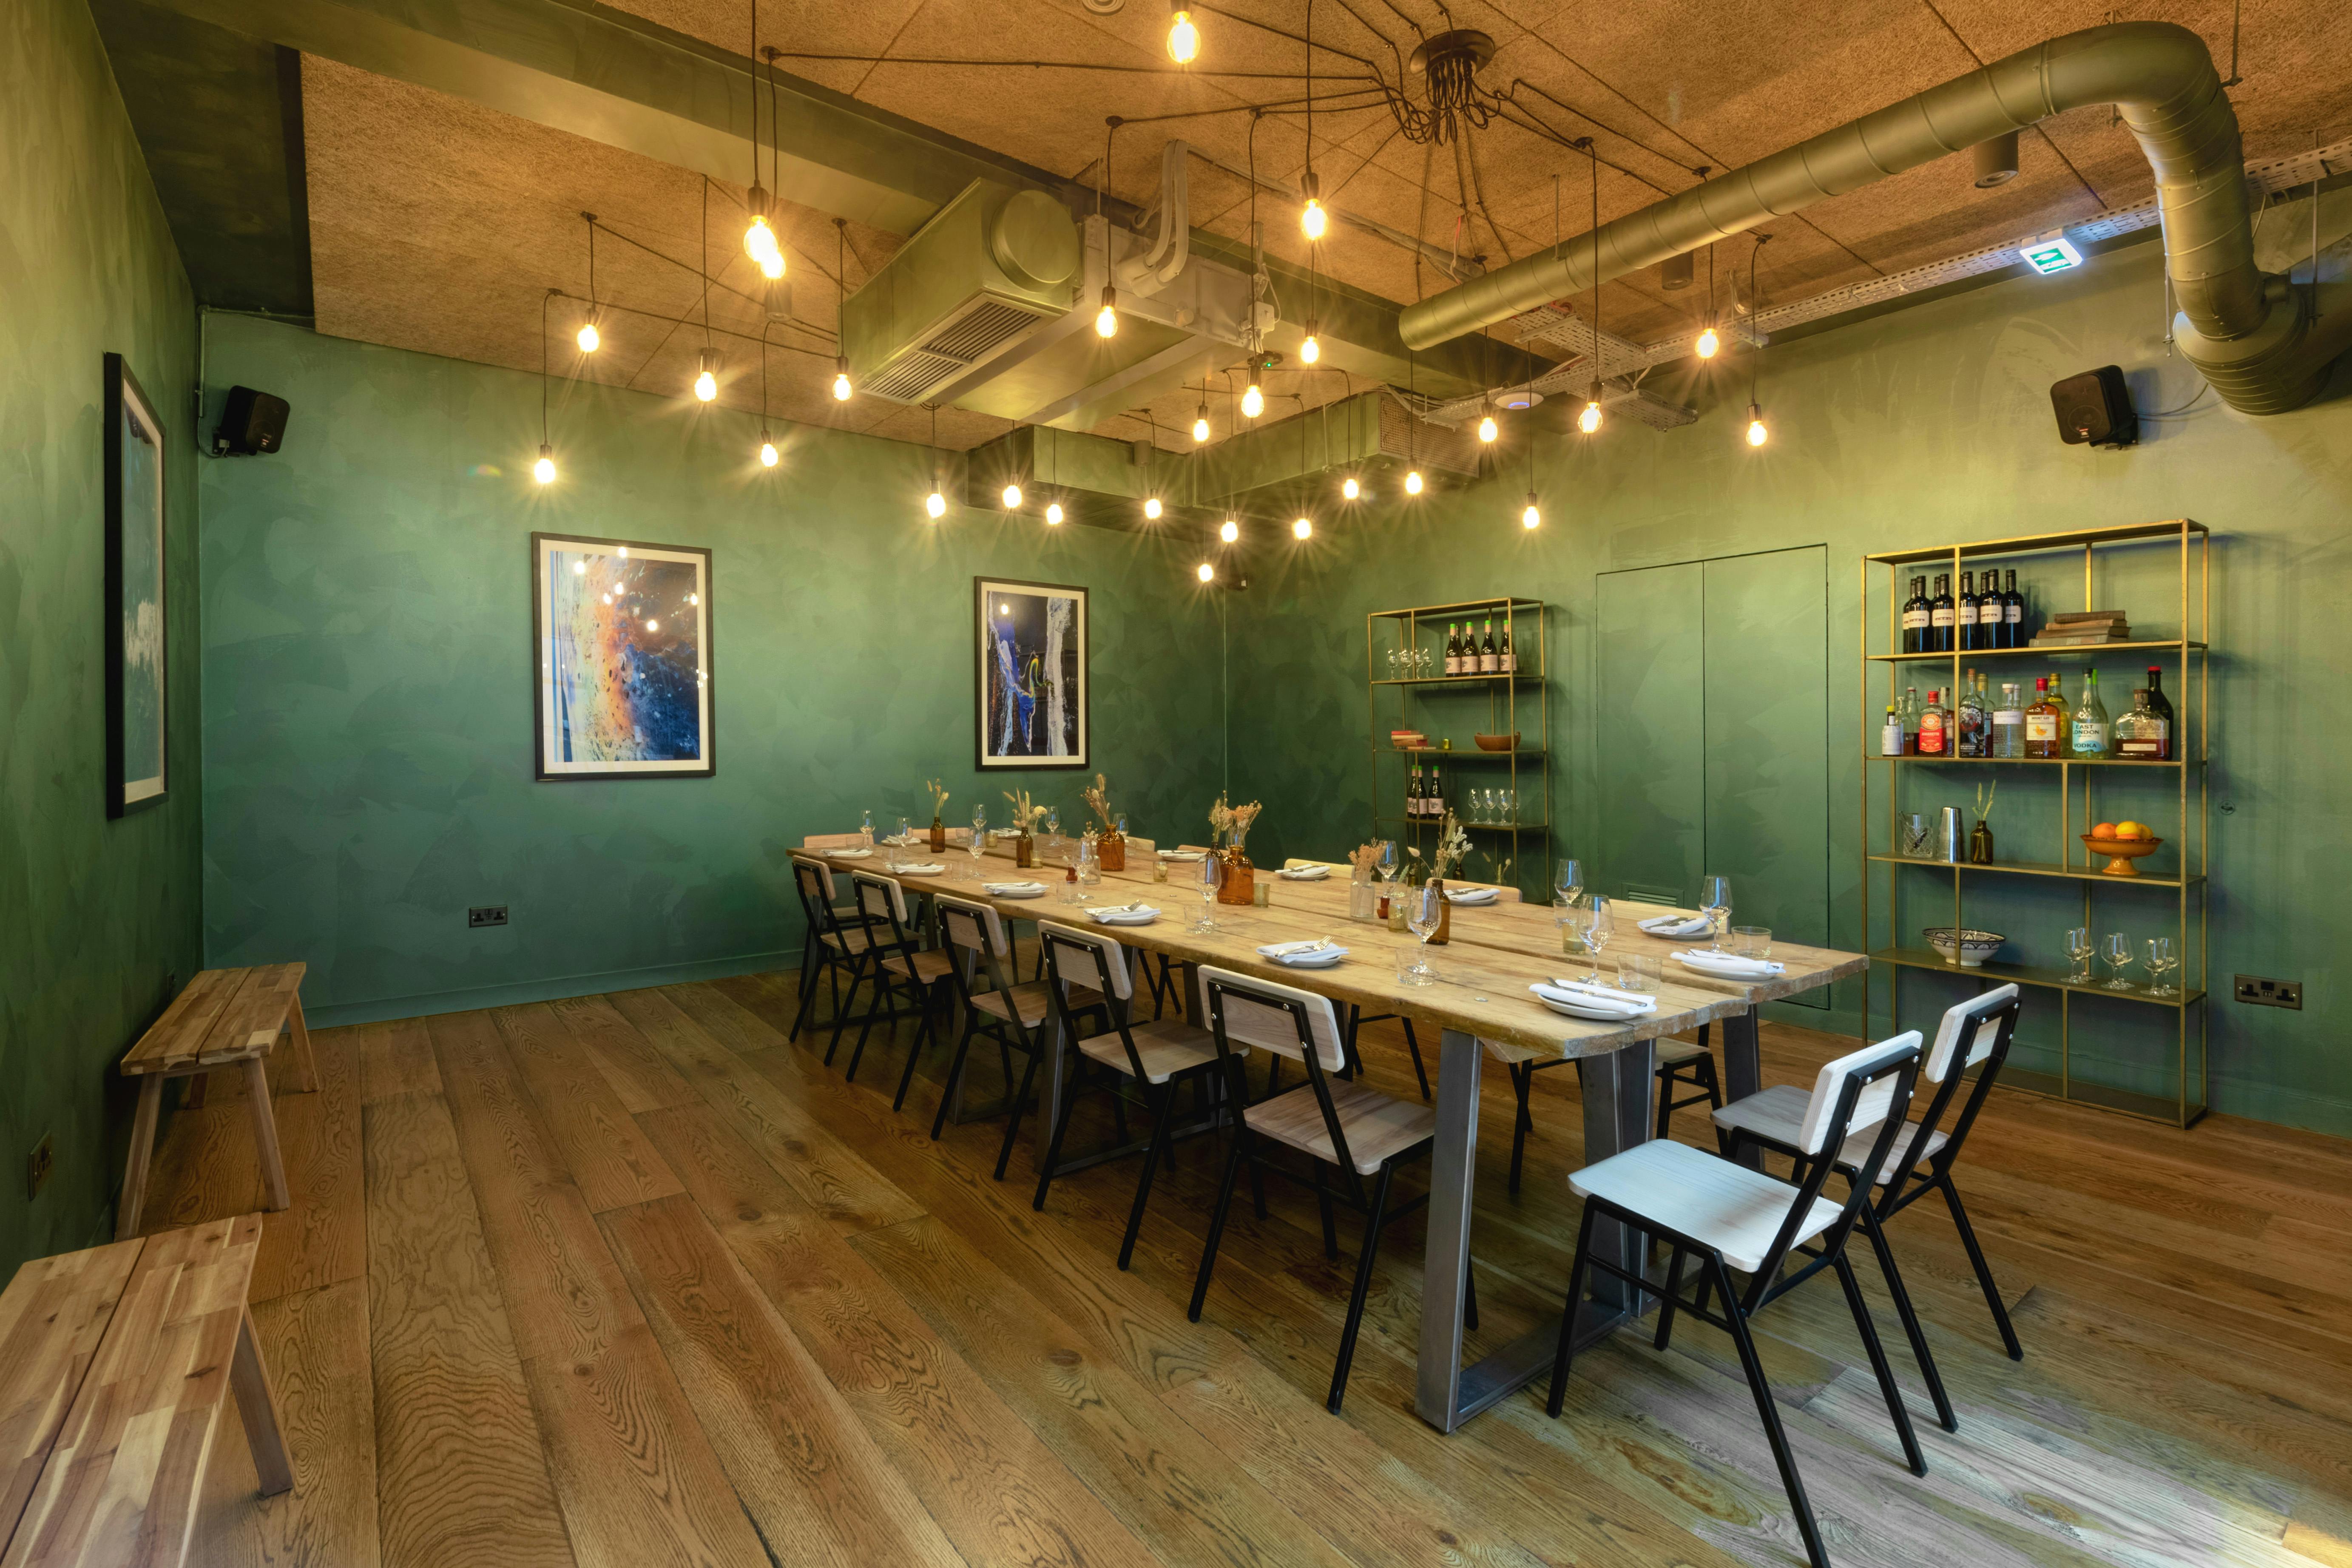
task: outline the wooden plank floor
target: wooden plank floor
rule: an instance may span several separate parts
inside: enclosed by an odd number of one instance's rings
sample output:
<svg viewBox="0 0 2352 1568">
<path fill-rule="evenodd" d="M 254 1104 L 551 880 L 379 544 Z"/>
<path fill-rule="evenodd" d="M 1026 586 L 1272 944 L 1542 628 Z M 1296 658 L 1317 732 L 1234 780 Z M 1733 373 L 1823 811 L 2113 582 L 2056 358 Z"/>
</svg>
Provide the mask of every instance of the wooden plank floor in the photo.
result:
<svg viewBox="0 0 2352 1568">
<path fill-rule="evenodd" d="M 1579 1360 L 1563 1420 L 1547 1420 L 1532 1390 L 1444 1438 L 1412 1414 L 1421 1220 L 1390 1233 L 1342 1418 L 1321 1408 L 1354 1255 L 1326 1260 L 1313 1205 L 1276 1181 L 1266 1222 L 1238 1205 L 1202 1322 L 1184 1317 L 1217 1167 L 1212 1142 L 1183 1143 L 1155 1194 L 1131 1272 L 1113 1266 L 1137 1167 L 1119 1161 L 1059 1182 L 1040 1215 L 1026 1133 L 1003 1184 L 991 1180 L 1000 1122 L 927 1133 L 947 1052 L 930 1050 L 902 1116 L 887 1104 L 912 1027 L 870 1045 L 857 1084 L 823 1065 L 824 1030 L 786 1044 L 795 982 L 786 973 L 316 1033 L 322 1090 L 279 1102 L 297 1207 L 268 1220 L 255 1279 L 256 1319 L 278 1376 L 299 1478 L 293 1493 L 258 1500 L 242 1441 L 219 1444 L 192 1559 L 211 1567 L 522 1564 L 1792 1564 L 1803 1556 L 1727 1339 L 1686 1321 L 1664 1356 L 1631 1333 Z M 1892 1230 L 1962 1422 L 1957 1436 L 1935 1426 L 1870 1263 L 1859 1264 L 1916 1415 L 1931 1473 L 1909 1476 L 1836 1289 L 1809 1286 L 1762 1317 L 1763 1351 L 1833 1557 L 1841 1564 L 2352 1565 L 2352 1144 L 2219 1117 L 2186 1133 L 2001 1092 L 1980 1124 L 1961 1181 L 2029 1353 L 2007 1361 L 1942 1211 L 1919 1205 Z M 1475 1248 L 1486 1349 L 1557 1310 L 1577 1212 L 1563 1178 L 1580 1158 L 1574 1073 L 1542 1075 L 1522 1197 L 1507 1196 L 1508 1087 L 1489 1070 Z M 224 1074 L 209 1104 L 170 1120 L 147 1209 L 156 1229 L 259 1205 L 238 1084 Z M 1806 1082 L 1840 1040 L 1768 1026 L 1767 1081 Z M 1373 1083 L 1414 1094 L 1400 1033 L 1367 1028 Z M 1097 1103 L 1072 1128 L 1074 1153 L 1109 1135 Z M 974 1051 L 975 1104 L 998 1091 L 993 1052 Z"/>
</svg>

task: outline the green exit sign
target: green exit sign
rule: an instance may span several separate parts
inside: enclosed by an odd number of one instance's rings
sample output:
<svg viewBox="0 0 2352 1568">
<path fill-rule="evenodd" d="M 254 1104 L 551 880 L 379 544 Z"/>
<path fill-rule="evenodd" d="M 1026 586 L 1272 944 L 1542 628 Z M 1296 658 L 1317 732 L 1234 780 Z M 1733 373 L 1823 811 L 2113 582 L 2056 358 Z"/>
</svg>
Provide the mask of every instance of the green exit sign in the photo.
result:
<svg viewBox="0 0 2352 1568">
<path fill-rule="evenodd" d="M 2084 259 L 2082 253 L 2062 235 L 2046 237 L 2025 247 L 2018 254 L 2037 273 L 2047 275 L 2080 266 Z"/>
</svg>

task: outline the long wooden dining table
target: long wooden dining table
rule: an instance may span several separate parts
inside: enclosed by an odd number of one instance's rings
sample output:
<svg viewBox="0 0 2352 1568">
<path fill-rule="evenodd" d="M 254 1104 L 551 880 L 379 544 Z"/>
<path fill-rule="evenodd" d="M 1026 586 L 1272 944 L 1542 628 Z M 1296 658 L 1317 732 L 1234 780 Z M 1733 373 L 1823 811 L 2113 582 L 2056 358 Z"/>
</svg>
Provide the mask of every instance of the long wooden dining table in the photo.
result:
<svg viewBox="0 0 2352 1568">
<path fill-rule="evenodd" d="M 978 862 L 960 845 L 935 858 L 919 847 L 901 852 L 909 864 L 946 863 L 943 875 L 897 871 L 887 847 L 853 859 L 804 849 L 842 873 L 862 869 L 898 881 L 907 891 L 987 901 L 1005 919 L 1084 925 L 1185 967 L 1188 1009 L 1203 1018 L 1195 966 L 1206 963 L 1307 990 L 1373 1013 L 1402 1015 L 1438 1025 L 1441 1042 L 1417 1371 L 1416 1410 L 1447 1433 L 1548 1370 L 1559 1337 L 1557 1318 L 1465 1366 L 1463 1356 L 1483 1060 L 1491 1052 L 1507 1061 L 1565 1058 L 1578 1064 L 1587 1162 L 1600 1161 L 1651 1136 L 1654 1039 L 1723 1023 L 1732 1096 L 1759 1089 L 1756 1005 L 1862 971 L 1864 955 L 1811 948 L 1774 949 L 1787 972 L 1766 982 L 1742 984 L 1664 963 L 1654 1012 L 1629 1023 L 1593 1023 L 1551 1012 L 1528 990 L 1533 982 L 1580 973 L 1586 961 L 1565 955 L 1549 910 L 1514 902 L 1453 909 L 1449 942 L 1428 952 L 1436 981 L 1414 985 L 1399 977 L 1423 944 L 1382 922 L 1349 920 L 1346 868 L 1321 882 L 1286 880 L 1261 868 L 1255 877 L 1270 888 L 1268 906 L 1215 904 L 1215 931 L 1193 931 L 1203 903 L 1192 862 L 1171 862 L 1169 881 L 1154 881 L 1149 855 L 1088 890 L 1094 908 L 1143 899 L 1161 911 L 1151 924 L 1093 927 L 1083 906 L 1063 902 L 1065 869 L 1046 862 L 1025 873 L 1006 870 L 1009 847 L 992 843 Z M 1645 1310 L 1643 1294 L 1614 1279 L 1596 1284 L 1574 1330 L 1580 1349 Z M 1056 1028 L 1046 1043 L 1036 1127 L 1041 1160 L 1064 1093 L 1070 1050 Z M 1349 950 L 1333 968 L 1295 969 L 1262 957 L 1258 946 L 1322 937 Z M 1638 1273 L 1645 1239 L 1611 1226 L 1596 1232 L 1595 1244 Z M 1045 883 L 1043 897 L 991 897 L 982 884 L 1025 878 Z M 1648 944 L 1662 957 L 1678 946 L 1633 931 L 1626 945 Z M 1642 905 L 1640 918 L 1667 910 Z"/>
</svg>

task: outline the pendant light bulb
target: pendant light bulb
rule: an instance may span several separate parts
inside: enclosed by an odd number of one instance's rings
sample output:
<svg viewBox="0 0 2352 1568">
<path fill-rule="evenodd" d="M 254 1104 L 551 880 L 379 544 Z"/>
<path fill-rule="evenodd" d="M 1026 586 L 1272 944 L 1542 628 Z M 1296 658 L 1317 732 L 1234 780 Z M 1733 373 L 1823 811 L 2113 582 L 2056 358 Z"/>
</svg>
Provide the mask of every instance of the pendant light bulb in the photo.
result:
<svg viewBox="0 0 2352 1568">
<path fill-rule="evenodd" d="M 1192 427 L 1192 437 L 1197 444 L 1206 443 L 1210 438 L 1212 431 L 1206 405 L 1204 401 L 1200 406 Z"/>
<path fill-rule="evenodd" d="M 1711 359 L 1717 356 L 1720 350 L 1721 339 L 1711 318 L 1698 335 L 1695 346 L 1697 356 L 1703 360 Z"/>
<path fill-rule="evenodd" d="M 1302 231 L 1309 241 L 1318 241 L 1324 237 L 1328 226 L 1328 215 L 1318 197 L 1310 195 L 1307 199 L 1301 212 Z"/>
<path fill-rule="evenodd" d="M 1237 542 L 1240 532 L 1237 520 L 1229 518 L 1220 526 L 1220 537 L 1223 542 L 1229 544 Z"/>
<path fill-rule="evenodd" d="M 1352 474 L 1344 479 L 1341 488 L 1343 498 L 1349 500 L 1354 500 L 1360 498 L 1362 489 L 1357 477 Z"/>
<path fill-rule="evenodd" d="M 1539 527 L 1541 520 L 1539 506 L 1536 493 L 1530 490 L 1520 520 L 1524 530 L 1532 531 Z"/>
<path fill-rule="evenodd" d="M 1002 493 L 1003 505 L 1006 510 L 1018 510 L 1023 503 L 1023 491 L 1017 481 L 1006 484 Z"/>
<path fill-rule="evenodd" d="M 1063 506 L 1057 501 L 1048 503 L 1044 514 L 1044 521 L 1050 526 L 1057 526 L 1064 521 L 1065 513 Z"/>
<path fill-rule="evenodd" d="M 853 389 L 848 371 L 848 363 L 845 354 L 836 358 L 836 374 L 832 383 L 832 394 L 835 400 L 846 402 L 853 396 Z"/>
<path fill-rule="evenodd" d="M 1196 566 L 1196 574 L 1200 583 L 1206 584 L 1213 582 L 1215 574 L 1213 564 L 1204 561 Z"/>
<path fill-rule="evenodd" d="M 1747 443 L 1752 447 L 1760 447 L 1768 442 L 1769 432 L 1761 416 L 1759 405 L 1751 403 L 1748 407 L 1749 419 L 1746 433 Z"/>
<path fill-rule="evenodd" d="M 1143 514 L 1148 521 L 1158 521 L 1162 514 L 1162 504 L 1159 497 L 1153 495 L 1146 498 L 1143 507 Z"/>
<path fill-rule="evenodd" d="M 1264 411 L 1265 400 L 1259 385 L 1254 381 L 1247 385 L 1243 396 L 1241 405 L 1244 416 L 1252 418 L 1257 418 Z"/>
<path fill-rule="evenodd" d="M 556 466 L 552 457 L 551 446 L 542 442 L 539 448 L 539 454 L 533 467 L 533 474 L 537 482 L 542 485 L 551 483 L 556 477 Z"/>
<path fill-rule="evenodd" d="M 945 497 L 935 488 L 926 500 L 925 508 L 929 517 L 935 521 L 943 517 L 947 508 Z"/>
<path fill-rule="evenodd" d="M 1483 443 L 1491 444 L 1496 440 L 1498 434 L 1498 426 L 1492 413 L 1488 411 L 1482 414 L 1477 428 L 1478 438 Z"/>
<path fill-rule="evenodd" d="M 1304 515 L 1294 520 L 1292 530 L 1295 538 L 1303 541 L 1311 537 L 1313 527 L 1311 520 Z"/>
<path fill-rule="evenodd" d="M 1419 496 L 1423 490 L 1423 479 L 1416 468 L 1409 471 L 1404 479 L 1403 486 L 1406 493 L 1411 496 Z"/>
<path fill-rule="evenodd" d="M 746 252 L 753 260 L 763 263 L 772 256 L 778 254 L 778 243 L 764 211 L 758 210 L 764 201 L 764 194 L 754 190 L 753 195 L 754 210 L 744 237 Z"/>
<path fill-rule="evenodd" d="M 1320 354 L 1319 341 L 1312 322 L 1300 347 L 1300 358 L 1303 363 L 1311 364 L 1318 363 Z"/>
<path fill-rule="evenodd" d="M 580 328 L 576 335 L 576 342 L 581 353 L 594 353 L 601 347 L 601 334 L 593 311 Z"/>
<path fill-rule="evenodd" d="M 700 351 L 698 362 L 698 373 L 693 384 L 693 391 L 698 399 L 706 403 L 714 400 L 718 391 L 715 371 L 719 363 L 718 350 L 707 347 Z"/>
<path fill-rule="evenodd" d="M 1178 65 L 1189 64 L 1197 57 L 1199 47 L 1198 28 L 1190 17 L 1188 9 L 1172 8 L 1171 22 L 1167 39 L 1167 47 L 1170 57 Z"/>
<path fill-rule="evenodd" d="M 780 280 L 785 276 L 786 265 L 783 254 L 778 249 L 758 258 L 760 268 L 764 278 L 770 280 Z"/>
<path fill-rule="evenodd" d="M 1101 298 L 1101 305 L 1095 322 L 1095 329 L 1099 338 L 1109 339 L 1117 334 L 1118 323 L 1116 310 L 1116 290 L 1114 286 L 1106 284 Z"/>
<path fill-rule="evenodd" d="M 1602 411 L 1596 393 L 1589 397 L 1587 405 L 1580 414 L 1577 421 L 1580 430 L 1588 435 L 1597 433 L 1602 423 Z"/>
<path fill-rule="evenodd" d="M 763 467 L 771 468 L 776 467 L 779 461 L 779 452 L 772 441 L 764 437 L 759 451 L 759 459 Z"/>
</svg>

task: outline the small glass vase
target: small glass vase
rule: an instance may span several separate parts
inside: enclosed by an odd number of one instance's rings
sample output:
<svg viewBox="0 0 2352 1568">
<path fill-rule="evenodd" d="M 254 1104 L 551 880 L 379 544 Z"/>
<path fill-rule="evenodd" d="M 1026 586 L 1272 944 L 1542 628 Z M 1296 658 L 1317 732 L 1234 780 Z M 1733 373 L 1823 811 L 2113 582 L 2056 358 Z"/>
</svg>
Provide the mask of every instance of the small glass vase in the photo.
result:
<svg viewBox="0 0 2352 1568">
<path fill-rule="evenodd" d="M 1015 858 L 1017 868 L 1032 868 L 1035 863 L 1035 841 L 1033 834 L 1024 831 L 1015 839 Z"/>
<path fill-rule="evenodd" d="M 1987 823 L 1980 819 L 1976 823 L 1969 839 L 1968 851 L 1968 863 L 1974 865 L 1990 865 L 1994 863 L 1994 844 L 1993 836 Z"/>
<path fill-rule="evenodd" d="M 1234 836 L 1222 849 L 1213 851 L 1223 866 L 1223 879 L 1219 886 L 1216 900 L 1220 905 L 1248 906 L 1255 902 L 1255 867 L 1244 851 L 1242 837 Z"/>
<path fill-rule="evenodd" d="M 1123 832 L 1115 827 L 1097 840 L 1100 869 L 1110 872 L 1123 871 L 1126 868 L 1126 837 Z"/>
<path fill-rule="evenodd" d="M 1349 889 L 1349 918 L 1354 921 L 1373 922 L 1379 919 L 1380 895 L 1368 868 L 1359 866 L 1354 868 Z"/>
<path fill-rule="evenodd" d="M 947 847 L 946 830 L 940 818 L 936 815 L 929 827 L 929 847 L 933 854 L 943 852 Z"/>
</svg>

